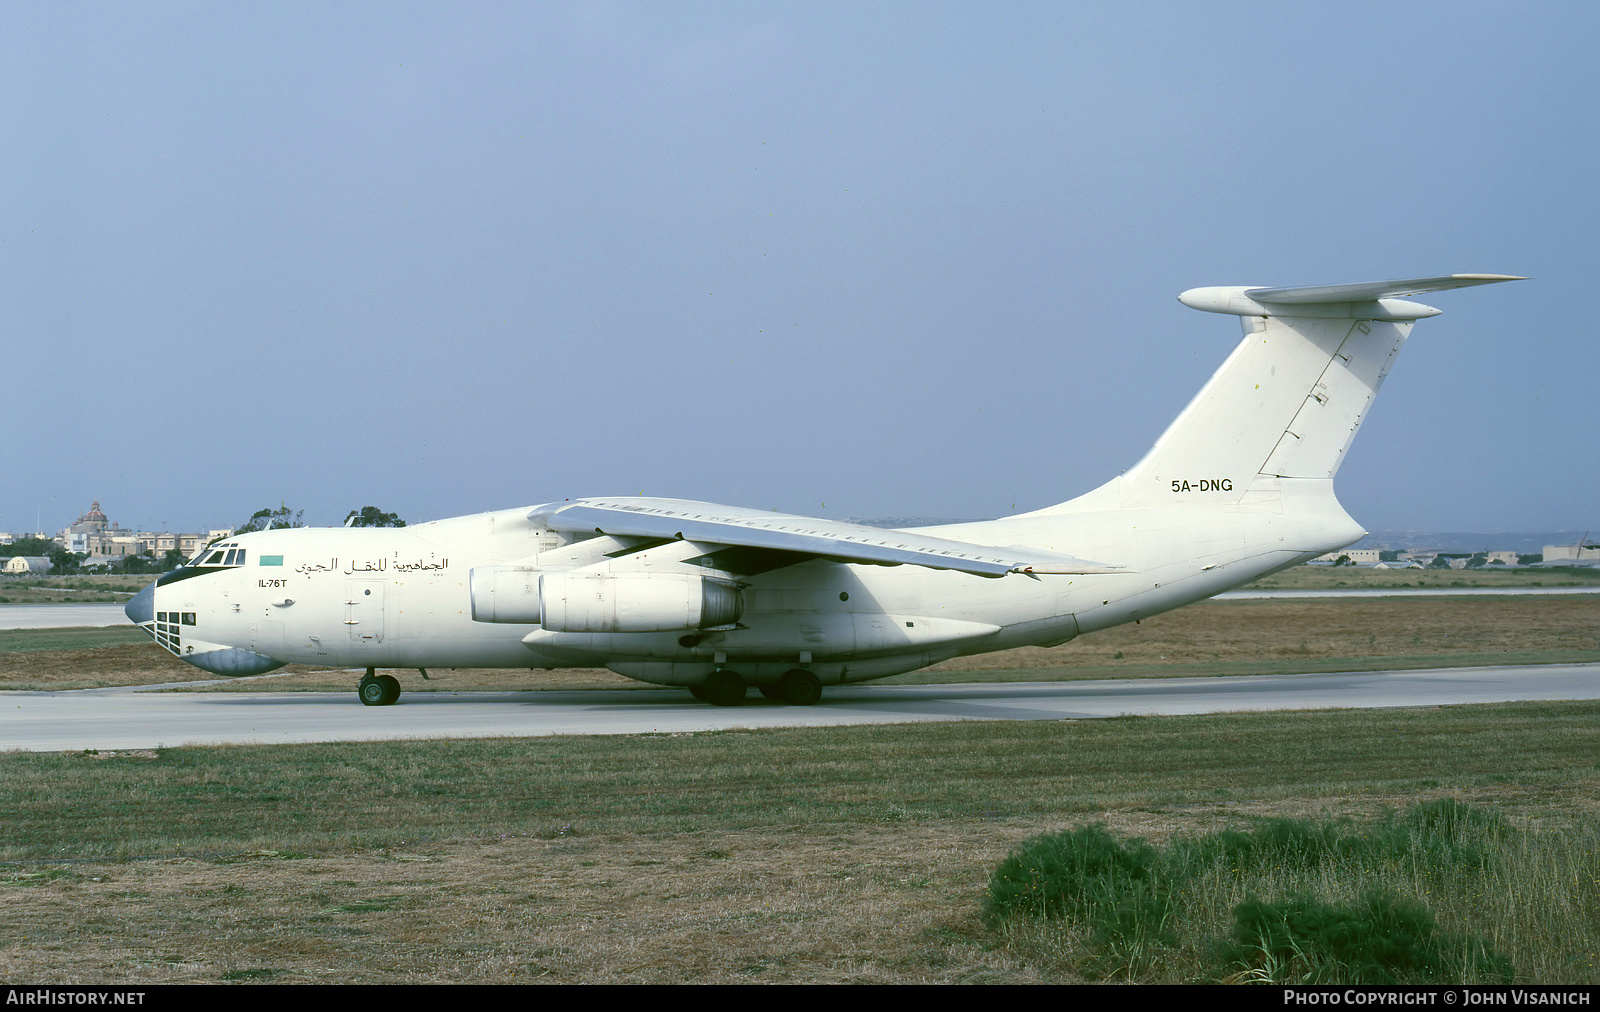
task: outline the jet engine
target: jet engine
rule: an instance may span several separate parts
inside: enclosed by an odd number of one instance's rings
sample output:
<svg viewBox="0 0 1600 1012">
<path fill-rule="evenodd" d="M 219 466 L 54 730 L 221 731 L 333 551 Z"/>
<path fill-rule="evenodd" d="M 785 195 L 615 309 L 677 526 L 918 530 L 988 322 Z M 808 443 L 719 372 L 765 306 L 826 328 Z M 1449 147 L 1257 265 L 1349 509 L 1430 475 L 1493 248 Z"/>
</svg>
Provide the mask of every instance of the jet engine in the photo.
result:
<svg viewBox="0 0 1600 1012">
<path fill-rule="evenodd" d="M 538 623 L 551 632 L 601 633 L 683 631 L 735 625 L 743 613 L 743 600 L 737 583 L 693 574 L 577 571 L 540 573 L 530 567 L 501 566 L 472 569 L 470 580 L 473 617 L 475 621 L 526 624 Z"/>
</svg>

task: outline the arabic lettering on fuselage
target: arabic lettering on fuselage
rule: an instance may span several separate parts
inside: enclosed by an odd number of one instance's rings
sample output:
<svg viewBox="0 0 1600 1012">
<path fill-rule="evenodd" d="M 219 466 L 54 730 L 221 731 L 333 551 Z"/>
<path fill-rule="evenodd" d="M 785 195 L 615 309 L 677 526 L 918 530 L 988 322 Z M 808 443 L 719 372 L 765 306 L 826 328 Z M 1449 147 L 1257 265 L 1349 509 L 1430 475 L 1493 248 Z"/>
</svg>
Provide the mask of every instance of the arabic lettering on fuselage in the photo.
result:
<svg viewBox="0 0 1600 1012">
<path fill-rule="evenodd" d="M 438 572 L 448 568 L 448 558 L 424 560 L 420 558 L 413 562 L 387 559 L 382 557 L 371 560 L 349 561 L 342 571 L 347 575 L 353 575 L 359 573 L 379 573 L 391 570 L 398 572 Z M 296 572 L 306 575 L 317 573 L 339 571 L 340 567 L 337 558 L 331 558 L 328 564 L 316 563 L 304 563 L 296 567 Z"/>
<path fill-rule="evenodd" d="M 448 568 L 448 559 L 425 561 L 419 558 L 414 562 L 402 561 L 396 558 L 392 561 L 381 557 L 371 561 L 352 562 L 343 570 L 348 576 L 358 573 L 394 571 L 399 572 L 437 572 Z"/>
<path fill-rule="evenodd" d="M 390 568 L 403 572 L 426 571 L 439 571 L 448 567 L 448 559 L 442 559 L 435 561 L 424 562 L 419 558 L 416 563 L 395 561 Z"/>
</svg>

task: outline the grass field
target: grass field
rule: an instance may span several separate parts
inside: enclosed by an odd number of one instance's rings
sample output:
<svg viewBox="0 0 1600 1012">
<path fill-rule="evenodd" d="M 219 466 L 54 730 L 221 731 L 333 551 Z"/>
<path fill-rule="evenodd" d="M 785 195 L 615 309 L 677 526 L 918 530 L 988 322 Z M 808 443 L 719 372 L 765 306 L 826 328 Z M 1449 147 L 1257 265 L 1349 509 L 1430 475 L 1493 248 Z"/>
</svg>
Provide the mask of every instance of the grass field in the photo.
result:
<svg viewBox="0 0 1600 1012">
<path fill-rule="evenodd" d="M 1074 926 L 1040 919 L 988 925 L 981 914 L 988 879 L 1005 854 L 1035 835 L 1096 824 L 1157 845 L 1282 817 L 1378 820 L 1421 799 L 1454 798 L 1502 817 L 1521 834 L 1500 859 L 1504 877 L 1451 877 L 1363 867 L 1289 881 L 1215 869 L 1183 932 L 1132 960 L 1123 978 L 1163 983 L 1204 978 L 1206 948 L 1227 933 L 1231 908 L 1258 890 L 1314 887 L 1331 900 L 1381 885 L 1428 904 L 1443 931 L 1482 938 L 1510 960 L 1521 982 L 1594 983 L 1600 964 L 1600 703 L 1531 703 L 1448 708 L 750 731 L 620 737 L 241 747 L 91 754 L 0 753 L 0 977 L 33 982 L 1071 982 L 1108 976 L 1091 938 Z M 1600 660 L 1600 598 L 1589 596 L 1208 602 L 1053 648 L 967 658 L 893 681 L 1122 677 Z M 206 679 L 131 629 L 0 631 L 0 688 L 50 688 Z M 408 690 L 638 685 L 605 672 L 435 671 L 431 684 L 400 671 Z M 238 687 L 352 689 L 353 673 L 307 670 Z"/>
<path fill-rule="evenodd" d="M 1084 978 L 1083 940 L 1038 926 L 990 930 L 979 914 L 989 873 L 1010 849 L 1035 834 L 1094 823 L 1156 842 L 1287 816 L 1373 817 L 1421 798 L 1452 797 L 1490 810 L 1572 853 L 1553 892 L 1569 908 L 1558 924 L 1544 899 L 1513 895 L 1489 911 L 1461 881 L 1454 897 L 1428 897 L 1443 929 L 1486 937 L 1526 981 L 1595 981 L 1600 940 L 1600 866 L 1594 861 L 1600 780 L 1600 703 L 1547 703 L 1389 711 L 1347 711 L 1056 722 L 968 723 L 623 737 L 173 749 L 138 754 L 0 754 L 0 977 L 43 983 L 57 981 L 581 982 L 1068 981 Z M 1136 979 L 1181 980 L 1193 943 L 1174 943 Z"/>
<path fill-rule="evenodd" d="M 0 604 L 87 603 L 124 603 L 150 582 L 155 577 L 143 576 L 120 576 L 88 575 L 59 577 L 41 576 L 0 576 Z"/>
</svg>

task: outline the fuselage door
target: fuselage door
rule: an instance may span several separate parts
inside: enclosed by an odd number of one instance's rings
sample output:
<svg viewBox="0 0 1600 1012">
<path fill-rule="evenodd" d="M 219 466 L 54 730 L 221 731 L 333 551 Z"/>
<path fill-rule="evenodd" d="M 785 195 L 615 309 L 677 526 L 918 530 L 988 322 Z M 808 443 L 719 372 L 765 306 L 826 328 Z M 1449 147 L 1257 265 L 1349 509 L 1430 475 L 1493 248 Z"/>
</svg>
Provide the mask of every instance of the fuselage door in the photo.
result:
<svg viewBox="0 0 1600 1012">
<path fill-rule="evenodd" d="M 382 643 L 384 638 L 385 624 L 384 601 L 386 582 L 373 580 L 347 580 L 345 585 L 345 620 L 351 645 Z"/>
</svg>

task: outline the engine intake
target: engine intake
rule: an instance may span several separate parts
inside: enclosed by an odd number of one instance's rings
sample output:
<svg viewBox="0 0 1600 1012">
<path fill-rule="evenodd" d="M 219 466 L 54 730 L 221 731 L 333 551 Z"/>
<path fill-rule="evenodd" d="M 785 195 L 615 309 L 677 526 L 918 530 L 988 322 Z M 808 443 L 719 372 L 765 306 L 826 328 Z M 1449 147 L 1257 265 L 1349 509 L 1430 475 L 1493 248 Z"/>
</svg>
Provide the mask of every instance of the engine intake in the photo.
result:
<svg viewBox="0 0 1600 1012">
<path fill-rule="evenodd" d="M 471 569 L 469 575 L 469 588 L 473 621 L 495 623 L 536 624 L 540 621 L 539 583 L 540 572 L 533 566 L 490 566 Z"/>
</svg>

